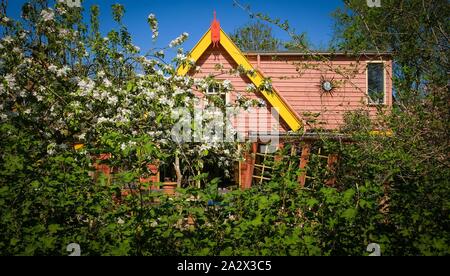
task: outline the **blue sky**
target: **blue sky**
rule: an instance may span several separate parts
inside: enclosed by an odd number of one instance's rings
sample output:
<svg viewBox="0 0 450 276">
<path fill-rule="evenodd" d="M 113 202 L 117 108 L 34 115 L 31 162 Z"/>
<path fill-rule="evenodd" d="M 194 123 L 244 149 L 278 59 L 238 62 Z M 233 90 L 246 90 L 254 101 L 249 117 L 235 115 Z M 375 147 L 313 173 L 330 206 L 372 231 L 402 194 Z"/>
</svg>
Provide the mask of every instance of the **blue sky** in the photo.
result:
<svg viewBox="0 0 450 276">
<path fill-rule="evenodd" d="M 231 33 L 237 28 L 250 21 L 249 14 L 237 7 L 233 6 L 233 0 L 85 0 L 83 5 L 87 8 L 91 5 L 96 4 L 100 6 L 102 31 L 106 32 L 114 26 L 111 16 L 111 4 L 120 3 L 124 5 L 127 11 L 124 20 L 133 36 L 134 44 L 139 46 L 144 51 L 152 48 L 163 47 L 183 32 L 189 33 L 191 38 L 182 46 L 187 50 L 191 49 L 209 27 L 213 17 L 213 11 L 216 10 L 218 18 L 225 32 Z M 253 11 L 267 14 L 274 18 L 279 18 L 283 21 L 288 20 L 292 27 L 299 33 L 306 32 L 309 40 L 315 48 L 326 47 L 332 38 L 334 22 L 331 13 L 343 5 L 341 0 L 239 0 L 240 4 L 249 5 Z M 147 23 L 147 16 L 153 12 L 159 20 L 160 36 L 156 43 L 152 42 L 150 29 Z M 20 7 L 27 0 L 14 0 L 9 2 L 8 16 L 15 18 L 20 17 Z M 286 40 L 288 36 L 285 32 L 274 27 L 276 37 Z"/>
</svg>

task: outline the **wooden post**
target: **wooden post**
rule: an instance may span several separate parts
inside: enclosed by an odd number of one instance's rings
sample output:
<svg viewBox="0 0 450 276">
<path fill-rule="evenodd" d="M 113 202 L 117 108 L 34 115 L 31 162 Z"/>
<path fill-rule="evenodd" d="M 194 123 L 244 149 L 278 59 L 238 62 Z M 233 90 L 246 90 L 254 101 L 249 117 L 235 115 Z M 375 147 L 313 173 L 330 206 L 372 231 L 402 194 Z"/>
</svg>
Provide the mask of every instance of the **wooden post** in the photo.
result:
<svg viewBox="0 0 450 276">
<path fill-rule="evenodd" d="M 260 145 L 256 142 L 252 144 L 252 148 L 250 153 L 247 153 L 246 157 L 244 174 L 243 175 L 243 182 L 241 188 L 243 189 L 247 189 L 251 188 L 252 184 L 252 178 L 254 171 L 254 169 L 256 154 L 258 151 L 258 145 Z"/>
<path fill-rule="evenodd" d="M 176 170 L 177 182 L 177 188 L 181 188 L 182 182 L 182 175 L 180 167 L 180 160 L 178 156 L 176 156 L 174 166 L 175 172 Z"/>
<path fill-rule="evenodd" d="M 245 161 L 239 161 L 239 183 L 238 183 L 240 188 L 242 188 L 245 181 L 246 171 L 246 165 Z"/>
<path fill-rule="evenodd" d="M 281 141 L 278 146 L 278 150 L 279 150 L 278 154 L 275 155 L 274 161 L 277 162 L 283 162 L 283 156 L 282 152 L 285 146 L 283 142 L 282 144 Z"/>
<path fill-rule="evenodd" d="M 306 168 L 309 161 L 311 148 L 311 144 L 307 143 L 302 147 L 302 149 L 301 158 L 299 167 L 302 171 L 299 176 L 298 181 L 302 188 L 303 186 L 304 188 L 306 181 Z"/>
<path fill-rule="evenodd" d="M 113 155 L 109 153 L 107 154 L 99 154 L 101 155 L 95 157 L 94 162 L 95 162 L 93 165 L 96 171 L 94 178 L 95 181 L 97 181 L 99 174 L 104 174 L 107 180 L 108 184 L 111 184 L 112 179 L 111 175 L 112 169 L 109 165 L 105 164 L 101 164 L 101 162 L 98 163 L 97 160 L 105 161 L 111 158 L 112 156 Z"/>
<path fill-rule="evenodd" d="M 156 163 L 147 164 L 147 167 L 151 173 L 152 174 L 148 177 L 140 177 L 140 183 L 150 183 L 152 184 L 149 188 L 149 190 L 158 190 L 158 187 L 154 185 L 153 184 L 160 182 L 160 177 L 159 162 L 154 162 Z"/>
<path fill-rule="evenodd" d="M 199 179 L 197 180 L 196 181 L 196 187 L 199 189 L 201 189 L 201 180 Z M 201 173 L 201 171 L 198 171 L 197 174 L 198 177 L 200 177 Z"/>
<path fill-rule="evenodd" d="M 338 160 L 338 154 L 330 154 L 328 158 L 327 167 L 328 171 L 332 174 L 332 177 L 331 178 L 327 180 L 326 184 L 329 186 L 334 186 L 336 182 L 336 178 L 335 175 L 336 171 L 336 167 Z"/>
</svg>

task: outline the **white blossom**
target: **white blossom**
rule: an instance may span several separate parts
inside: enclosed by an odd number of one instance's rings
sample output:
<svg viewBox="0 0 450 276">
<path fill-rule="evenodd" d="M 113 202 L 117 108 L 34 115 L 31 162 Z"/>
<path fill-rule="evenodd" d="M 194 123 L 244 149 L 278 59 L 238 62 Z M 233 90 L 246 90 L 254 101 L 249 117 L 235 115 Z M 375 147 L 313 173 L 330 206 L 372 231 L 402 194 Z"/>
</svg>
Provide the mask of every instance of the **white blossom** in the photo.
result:
<svg viewBox="0 0 450 276">
<path fill-rule="evenodd" d="M 229 91 L 230 89 L 231 91 L 232 87 L 231 81 L 227 80 L 225 80 L 224 82 L 223 80 L 223 84 L 222 82 L 224 88 Z"/>
<path fill-rule="evenodd" d="M 67 29 L 60 29 L 59 32 L 60 36 L 65 37 L 67 37 L 70 33 L 71 32 Z"/>
<path fill-rule="evenodd" d="M 115 106 L 118 102 L 118 98 L 117 96 L 113 96 L 108 99 L 108 104 L 113 105 Z"/>
<path fill-rule="evenodd" d="M 174 92 L 173 95 L 174 97 L 178 95 L 183 94 L 185 91 L 177 87 Z"/>
<path fill-rule="evenodd" d="M 203 91 L 205 91 L 209 88 L 209 84 L 207 82 L 203 81 L 200 85 L 200 87 L 201 87 Z"/>
<path fill-rule="evenodd" d="M 149 14 L 148 18 L 148 22 L 151 28 L 152 34 L 152 39 L 155 40 L 158 36 L 159 35 L 158 28 L 158 22 L 155 15 L 153 14 Z"/>
<path fill-rule="evenodd" d="M 44 22 L 52 21 L 54 18 L 54 12 L 50 9 L 46 10 L 42 10 L 40 15 L 41 15 L 42 18 Z"/>
<path fill-rule="evenodd" d="M 157 94 L 151 91 L 145 91 L 144 93 L 147 99 L 151 101 L 151 100 L 155 99 L 157 95 L 155 95 Z"/>
<path fill-rule="evenodd" d="M 120 147 L 123 152 L 127 147 L 128 146 L 124 143 L 121 143 L 121 146 Z"/>
<path fill-rule="evenodd" d="M 47 154 L 52 155 L 53 155 L 57 152 L 56 151 L 55 149 L 57 145 L 54 143 L 52 143 L 48 145 L 47 148 Z"/>
<path fill-rule="evenodd" d="M 266 79 L 264 80 L 262 85 L 265 90 L 267 91 L 271 91 L 273 90 L 272 83 L 270 79 Z"/>
<path fill-rule="evenodd" d="M 259 99 L 258 101 L 260 106 L 262 107 L 266 107 L 267 105 L 266 101 L 263 99 Z"/>
<path fill-rule="evenodd" d="M 177 54 L 176 58 L 181 62 L 185 61 L 187 57 L 183 54 L 179 53 L 181 54 Z"/>
<path fill-rule="evenodd" d="M 108 79 L 106 77 L 103 81 L 104 86 L 107 87 L 111 87 L 112 86 L 112 82 Z"/>
<path fill-rule="evenodd" d="M 186 40 L 189 36 L 189 34 L 185 32 L 184 33 L 180 35 L 180 36 L 173 40 L 169 43 L 169 47 L 172 48 L 180 45 L 184 42 L 186 41 Z"/>
<path fill-rule="evenodd" d="M 82 80 L 78 82 L 78 87 L 85 93 L 83 93 L 85 96 L 86 92 L 91 92 L 94 87 L 94 83 L 89 79 L 88 81 Z"/>
<path fill-rule="evenodd" d="M 107 122 L 111 121 L 110 120 L 104 117 L 101 117 L 97 119 L 97 124 L 101 124 Z"/>
<path fill-rule="evenodd" d="M 16 80 L 13 75 L 9 74 L 5 76 L 5 79 L 9 88 L 11 89 L 15 89 L 16 87 Z"/>
<path fill-rule="evenodd" d="M 255 92 L 256 90 L 256 86 L 253 84 L 248 84 L 246 88 L 246 91 L 249 92 Z"/>
<path fill-rule="evenodd" d="M 161 97 L 159 100 L 160 104 L 165 105 L 169 105 L 167 106 L 173 107 L 174 103 L 175 102 L 171 99 L 169 99 L 165 96 Z"/>
<path fill-rule="evenodd" d="M 57 71 L 56 73 L 58 77 L 63 77 L 67 76 L 67 74 L 71 71 L 70 66 L 69 68 L 66 64 L 64 67 L 58 70 Z"/>
<path fill-rule="evenodd" d="M 53 65 L 48 66 L 48 70 L 53 73 L 56 73 L 58 68 L 56 67 L 58 66 L 56 66 L 52 64 Z"/>
<path fill-rule="evenodd" d="M 7 43 L 8 44 L 10 44 L 14 41 L 11 36 L 7 35 L 9 36 L 5 36 L 3 39 L 3 41 Z"/>
<path fill-rule="evenodd" d="M 59 14 L 63 15 L 67 13 L 66 9 L 62 6 L 59 6 L 56 10 Z M 64 2 L 66 0 L 57 0 L 60 2 Z"/>
<path fill-rule="evenodd" d="M 157 52 L 154 54 L 159 57 L 164 57 L 164 50 L 161 50 Z"/>
</svg>

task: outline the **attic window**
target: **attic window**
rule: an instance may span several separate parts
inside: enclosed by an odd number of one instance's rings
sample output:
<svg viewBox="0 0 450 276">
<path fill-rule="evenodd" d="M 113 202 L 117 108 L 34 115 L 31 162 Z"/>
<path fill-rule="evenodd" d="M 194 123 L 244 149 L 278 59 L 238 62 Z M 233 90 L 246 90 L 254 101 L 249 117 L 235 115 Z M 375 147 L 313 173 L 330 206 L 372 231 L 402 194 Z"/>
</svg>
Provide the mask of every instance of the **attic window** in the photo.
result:
<svg viewBox="0 0 450 276">
<path fill-rule="evenodd" d="M 228 104 L 227 100 L 227 96 L 226 92 L 221 91 L 220 83 L 215 85 L 211 85 L 207 88 L 206 93 L 207 96 L 220 96 L 220 97 L 223 101 L 224 104 Z"/>
<path fill-rule="evenodd" d="M 206 94 L 211 95 L 216 95 L 220 93 L 220 85 L 218 84 L 214 85 L 212 85 L 208 86 L 207 91 L 206 89 Z"/>
<path fill-rule="evenodd" d="M 367 84 L 368 90 L 369 104 L 385 104 L 385 84 L 384 67 L 384 63 L 368 63 L 367 68 L 367 79 L 368 83 Z"/>
</svg>

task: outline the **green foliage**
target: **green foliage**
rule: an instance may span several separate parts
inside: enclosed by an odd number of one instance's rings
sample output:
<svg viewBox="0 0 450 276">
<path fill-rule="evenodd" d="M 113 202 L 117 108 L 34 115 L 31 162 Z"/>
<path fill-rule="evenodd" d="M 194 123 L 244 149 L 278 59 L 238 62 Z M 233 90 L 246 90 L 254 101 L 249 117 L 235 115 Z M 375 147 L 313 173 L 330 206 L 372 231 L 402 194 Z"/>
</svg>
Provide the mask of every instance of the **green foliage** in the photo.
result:
<svg viewBox="0 0 450 276">
<path fill-rule="evenodd" d="M 384 0 L 380 8 L 369 8 L 365 1 L 353 0 L 345 0 L 345 8 L 337 10 L 334 15 L 336 19 L 336 33 L 335 46 L 341 50 L 359 53 L 366 51 L 391 52 L 395 55 L 394 81 L 396 86 L 396 98 L 403 104 L 419 105 L 418 100 L 425 95 L 443 97 L 448 97 L 448 93 L 436 88 L 425 89 L 431 85 L 446 85 L 448 77 L 448 62 L 449 48 L 448 35 L 450 31 L 450 25 L 448 21 L 450 7 L 447 0 L 438 0 L 426 1 L 416 0 L 406 1 Z"/>
<path fill-rule="evenodd" d="M 237 29 L 231 36 L 232 39 L 236 44 L 242 51 L 252 51 L 256 52 L 261 51 L 278 51 L 281 45 L 281 41 L 273 36 L 271 27 L 269 25 L 262 22 L 258 20 L 252 23 L 249 23 L 244 26 Z"/>
<path fill-rule="evenodd" d="M 416 255 L 449 255 L 448 246 L 443 246 L 442 242 L 449 240 L 449 185 L 450 165 L 448 155 L 450 145 L 449 140 L 450 115 L 448 85 L 448 61 L 449 51 L 448 36 L 450 29 L 448 19 L 450 6 L 446 0 L 422 1 L 382 1 L 381 8 L 370 8 L 361 1 L 345 0 L 345 8 L 334 13 L 337 20 L 337 47 L 343 50 L 358 53 L 368 51 L 391 51 L 394 61 L 394 109 L 391 114 L 380 114 L 376 121 L 371 121 L 367 115 L 362 112 L 349 114 L 348 123 L 344 130 L 356 137 L 358 142 L 353 151 L 366 158 L 358 165 L 367 172 L 361 176 L 375 179 L 384 186 L 386 196 L 384 200 L 387 224 L 396 235 L 392 236 L 389 247 L 393 254 Z M 367 133 L 374 129 L 390 130 L 394 137 L 368 137 Z"/>
<path fill-rule="evenodd" d="M 238 190 L 222 195 L 217 192 L 218 179 L 211 179 L 207 173 L 201 173 L 205 163 L 232 162 L 224 159 L 224 151 L 195 144 L 182 146 L 174 142 L 160 143 L 156 136 L 167 138 L 167 131 L 175 124 L 170 117 L 161 115 L 190 99 L 187 92 L 168 98 L 176 91 L 189 89 L 194 82 L 173 76 L 174 69 L 161 66 L 153 60 L 142 62 L 124 27 L 109 32 L 105 40 L 98 31 L 98 8 L 92 8 L 91 28 L 84 27 L 79 14 L 66 9 L 66 15 L 58 13 L 58 20 L 41 21 L 41 1 L 31 1 L 36 5 L 24 6 L 25 17 L 34 29 L 22 38 L 22 23 L 1 19 L 3 26 L 13 42 L 3 42 L 9 51 L 2 55 L 1 75 L 0 162 L 0 255 L 67 255 L 66 246 L 71 243 L 80 243 L 82 255 L 219 255 L 223 256 L 270 255 L 367 255 L 366 248 L 369 243 L 380 243 L 383 255 L 450 255 L 449 217 L 450 179 L 448 156 L 448 102 L 443 98 L 440 75 L 421 74 L 429 82 L 428 93 L 414 99 L 419 105 L 403 102 L 389 114 L 380 114 L 378 120 L 373 121 L 363 112 L 348 113 L 346 126 L 342 130 L 352 137 L 352 143 L 323 140 L 317 146 L 327 152 L 339 154 L 339 162 L 335 172 L 330 172 L 318 156 L 313 156 L 307 168 L 309 181 L 303 189 L 297 183 L 299 156 L 292 156 L 274 166 L 272 181 L 245 191 Z M 176 154 L 191 165 L 184 174 L 191 180 L 203 180 L 206 189 L 178 188 L 176 196 L 169 197 L 157 192 L 139 189 L 138 178 L 147 172 L 146 165 L 156 160 L 167 163 Z M 105 176 L 92 177 L 94 173 L 92 164 L 105 163 L 122 170 L 111 181 Z M 61 37 L 54 34 L 55 29 L 78 30 L 64 38 L 67 43 L 60 43 Z M 112 120 L 119 108 L 129 110 L 129 120 Z M 67 64 L 73 69 L 69 72 L 49 72 L 47 64 L 56 64 L 60 70 Z M 123 6 L 114 5 L 114 16 L 119 24 L 124 14 Z M 370 134 L 375 127 L 393 132 L 392 136 Z M 364 33 L 360 25 L 348 24 L 347 32 Z M 155 17 L 148 17 L 152 32 L 158 32 Z M 113 157 L 108 160 L 93 160 L 101 153 L 109 153 Z M 74 142 L 85 142 L 85 149 L 74 150 Z M 143 77 L 137 76 L 135 65 L 142 64 Z M 325 185 L 330 177 L 336 177 L 336 184 L 332 187 Z M 83 86 L 72 83 L 72 78 L 83 79 Z M 25 66 L 25 55 L 34 61 Z M 402 70 L 405 76 L 411 70 L 405 65 Z M 12 49 L 23 47 L 21 55 Z M 409 79 L 405 77 L 397 79 L 398 84 Z M 34 82 L 38 88 L 25 89 Z M 148 99 L 163 96 L 165 101 Z M 106 103 L 116 96 L 117 102 Z M 376 16 L 379 11 L 367 10 Z M 107 121 L 97 124 L 100 117 Z M 128 195 L 122 195 L 123 190 L 130 191 Z M 174 105 L 163 103 L 172 100 Z M 110 85 L 100 75 L 109 79 Z"/>
</svg>

